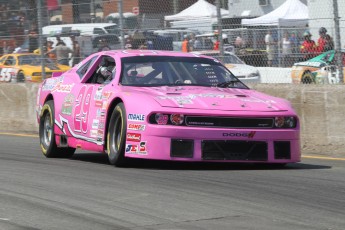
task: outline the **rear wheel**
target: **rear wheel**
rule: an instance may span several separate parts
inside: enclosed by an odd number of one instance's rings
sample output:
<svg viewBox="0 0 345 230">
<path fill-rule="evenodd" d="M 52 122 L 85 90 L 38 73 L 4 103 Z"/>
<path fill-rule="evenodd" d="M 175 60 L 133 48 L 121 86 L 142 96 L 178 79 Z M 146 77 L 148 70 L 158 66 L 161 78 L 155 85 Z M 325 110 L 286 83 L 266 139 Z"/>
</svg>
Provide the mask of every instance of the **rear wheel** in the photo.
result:
<svg viewBox="0 0 345 230">
<path fill-rule="evenodd" d="M 25 82 L 25 76 L 23 72 L 24 71 L 20 71 L 18 72 L 16 77 L 17 77 L 16 81 L 19 82 Z"/>
<path fill-rule="evenodd" d="M 63 158 L 64 157 L 70 157 L 74 154 L 75 150 L 74 148 L 67 147 L 61 148 L 57 147 L 55 140 L 54 125 L 54 103 L 51 99 L 44 104 L 42 110 L 39 125 L 39 137 L 41 149 L 43 154 L 48 158 L 59 157 Z"/>
<path fill-rule="evenodd" d="M 315 83 L 314 80 L 314 78 L 311 72 L 307 71 L 309 72 L 305 72 L 302 77 L 301 82 L 304 84 L 311 84 Z"/>
<path fill-rule="evenodd" d="M 125 154 L 126 132 L 127 125 L 126 116 L 126 112 L 123 103 L 119 103 L 115 108 L 111 116 L 108 129 L 107 140 L 107 149 L 109 161 L 112 164 L 119 167 L 126 165 L 126 159 L 124 155 Z"/>
</svg>

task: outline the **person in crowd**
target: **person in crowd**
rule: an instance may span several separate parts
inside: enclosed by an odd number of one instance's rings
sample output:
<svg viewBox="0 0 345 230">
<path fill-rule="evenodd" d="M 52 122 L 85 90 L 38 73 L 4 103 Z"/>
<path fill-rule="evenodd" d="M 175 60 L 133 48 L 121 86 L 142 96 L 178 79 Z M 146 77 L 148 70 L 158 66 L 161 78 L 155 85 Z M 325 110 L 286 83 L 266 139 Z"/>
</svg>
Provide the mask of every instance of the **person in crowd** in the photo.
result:
<svg viewBox="0 0 345 230">
<path fill-rule="evenodd" d="M 79 63 L 81 58 L 80 46 L 74 35 L 71 35 L 70 38 L 72 42 L 73 52 L 72 66 L 73 66 Z"/>
<path fill-rule="evenodd" d="M 322 53 L 326 51 L 328 51 L 334 49 L 334 45 L 332 37 L 328 34 L 326 28 L 322 27 L 319 30 L 319 37 L 317 43 L 317 48 L 318 53 Z"/>
<path fill-rule="evenodd" d="M 125 35 L 125 49 L 132 49 L 132 39 L 131 35 Z"/>
<path fill-rule="evenodd" d="M 3 41 L 2 48 L 3 53 L 2 51 L 2 53 L 3 55 L 8 54 L 10 53 L 11 49 L 11 48 L 7 43 L 7 41 Z"/>
<path fill-rule="evenodd" d="M 106 39 L 102 38 L 104 39 L 100 39 L 99 42 L 99 46 L 100 46 L 98 50 L 98 52 L 102 51 L 106 51 L 111 50 L 110 46 L 108 45 Z"/>
<path fill-rule="evenodd" d="M 37 26 L 34 22 L 34 24 L 32 24 L 31 28 L 28 34 L 29 46 L 29 52 L 31 53 L 38 48 L 39 44 L 38 46 L 38 31 Z"/>
<path fill-rule="evenodd" d="M 289 37 L 289 33 L 287 31 L 283 36 L 281 44 L 282 48 L 282 56 L 283 66 L 286 67 L 290 65 L 291 64 L 290 59 L 292 52 L 292 48 L 291 41 Z"/>
<path fill-rule="evenodd" d="M 311 39 L 312 36 L 310 32 L 309 31 L 305 31 L 303 35 L 304 39 L 304 41 L 301 46 L 300 49 L 301 53 L 303 53 L 303 60 L 307 60 L 315 56 L 317 53 L 318 48 L 317 47 L 315 41 Z"/>
<path fill-rule="evenodd" d="M 184 35 L 184 39 L 182 43 L 182 52 L 189 52 L 189 45 L 188 36 L 186 35 Z"/>
<path fill-rule="evenodd" d="M 47 41 L 47 52 L 51 51 L 54 47 L 53 46 L 54 43 L 51 41 Z M 56 61 L 57 58 L 55 53 L 53 52 L 49 53 L 48 52 L 48 56 L 51 60 Z"/>
<path fill-rule="evenodd" d="M 266 50 L 267 54 L 267 64 L 270 68 L 271 67 L 273 66 L 273 62 L 275 53 L 275 42 L 272 35 L 272 31 L 270 30 L 269 29 L 265 37 Z"/>
<path fill-rule="evenodd" d="M 193 48 L 195 50 L 202 50 L 202 45 L 201 38 L 196 37 Z"/>
<path fill-rule="evenodd" d="M 218 35 L 215 35 L 214 45 L 213 46 L 213 50 L 219 50 L 219 44 L 220 46 L 219 37 Z"/>
<path fill-rule="evenodd" d="M 189 52 L 192 52 L 194 49 L 194 45 L 196 38 L 195 40 L 195 35 L 196 34 L 192 33 L 190 35 L 190 40 L 188 42 L 188 48 Z"/>
<path fill-rule="evenodd" d="M 325 51 L 333 50 L 334 48 L 334 43 L 332 37 L 328 34 L 327 33 L 325 37 L 326 41 L 324 48 L 324 52 Z"/>
<path fill-rule="evenodd" d="M 47 52 L 46 53 L 47 56 L 50 53 L 55 52 L 57 58 L 57 62 L 62 65 L 69 65 L 70 54 L 71 55 L 73 55 L 73 51 L 71 48 L 67 47 L 65 43 L 62 41 L 61 41 L 57 43 L 56 47 L 51 50 Z"/>
<path fill-rule="evenodd" d="M 319 32 L 319 37 L 317 43 L 317 52 L 321 53 L 325 51 L 326 39 L 327 32 L 326 28 L 322 27 L 320 27 Z"/>
<path fill-rule="evenodd" d="M 297 33 L 296 32 L 292 32 L 289 39 L 290 40 L 291 48 L 292 53 L 299 53 L 299 46 L 300 48 L 299 40 L 297 36 Z"/>
</svg>

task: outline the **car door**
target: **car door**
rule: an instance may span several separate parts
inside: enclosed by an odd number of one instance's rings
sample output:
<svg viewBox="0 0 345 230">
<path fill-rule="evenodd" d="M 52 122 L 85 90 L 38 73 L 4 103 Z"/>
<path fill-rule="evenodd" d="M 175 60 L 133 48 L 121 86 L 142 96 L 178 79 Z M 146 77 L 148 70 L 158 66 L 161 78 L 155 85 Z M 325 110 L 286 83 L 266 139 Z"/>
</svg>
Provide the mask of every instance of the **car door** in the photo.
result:
<svg viewBox="0 0 345 230">
<path fill-rule="evenodd" d="M 75 96 L 75 100 L 73 108 L 73 121 L 72 126 L 74 132 L 77 136 L 80 139 L 99 144 L 103 143 L 105 119 L 105 114 L 107 107 L 109 97 L 111 94 L 109 90 L 105 91 L 104 89 L 107 88 L 107 82 L 103 82 L 97 79 L 101 74 L 99 70 L 105 64 L 103 60 L 105 55 L 101 56 L 98 56 L 81 66 L 77 71 L 81 78 L 81 83 L 74 86 L 73 91 Z M 107 58 L 111 58 L 108 55 Z"/>
</svg>

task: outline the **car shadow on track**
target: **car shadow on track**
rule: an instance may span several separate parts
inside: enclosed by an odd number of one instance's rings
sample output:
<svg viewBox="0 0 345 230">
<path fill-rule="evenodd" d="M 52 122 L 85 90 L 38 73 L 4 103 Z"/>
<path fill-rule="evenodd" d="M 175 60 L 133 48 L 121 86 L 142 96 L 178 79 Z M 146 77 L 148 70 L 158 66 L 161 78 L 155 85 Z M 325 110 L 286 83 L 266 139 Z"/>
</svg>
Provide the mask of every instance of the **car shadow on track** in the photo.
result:
<svg viewBox="0 0 345 230">
<path fill-rule="evenodd" d="M 300 163 L 293 163 L 285 165 L 285 166 L 269 164 L 261 164 L 239 163 L 233 163 L 211 162 L 190 162 L 168 161 L 149 160 L 141 159 L 130 159 L 125 167 L 126 168 L 133 168 L 161 170 L 299 170 L 322 169 L 330 169 L 332 166 L 314 164 Z M 69 160 L 81 161 L 100 164 L 110 165 L 107 154 L 93 153 L 77 153 Z"/>
</svg>

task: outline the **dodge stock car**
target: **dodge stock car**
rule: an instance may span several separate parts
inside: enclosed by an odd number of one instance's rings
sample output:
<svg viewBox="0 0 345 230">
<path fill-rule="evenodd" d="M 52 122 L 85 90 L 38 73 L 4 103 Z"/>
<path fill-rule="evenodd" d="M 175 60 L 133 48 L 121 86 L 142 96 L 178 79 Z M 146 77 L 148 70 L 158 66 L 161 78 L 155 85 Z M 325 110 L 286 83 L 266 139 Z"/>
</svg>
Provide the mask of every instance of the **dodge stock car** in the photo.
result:
<svg viewBox="0 0 345 230">
<path fill-rule="evenodd" d="M 0 82 L 22 82 L 26 81 L 37 82 L 42 82 L 42 76 L 41 57 L 39 54 L 27 53 L 15 53 L 13 54 L 9 54 L 3 55 L 0 59 Z M 47 57 L 45 60 L 45 72 L 47 78 L 51 77 L 52 73 L 57 72 L 61 72 L 69 70 L 70 68 L 69 66 L 57 64 Z"/>
<path fill-rule="evenodd" d="M 219 61 L 213 57 L 170 51 L 111 50 L 92 54 L 68 71 L 54 75 L 40 84 L 38 92 L 36 109 L 39 126 L 39 138 L 42 151 L 46 157 L 71 157 L 77 148 L 103 153 L 107 153 L 110 163 L 120 167 L 126 164 L 130 158 L 199 162 L 239 162 L 281 165 L 301 161 L 300 142 L 300 126 L 298 117 L 288 101 L 252 90 L 239 80 Z"/>
</svg>

